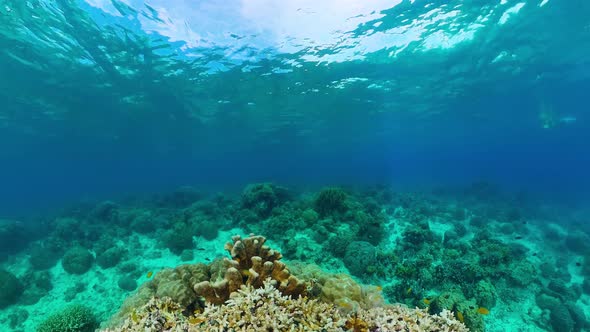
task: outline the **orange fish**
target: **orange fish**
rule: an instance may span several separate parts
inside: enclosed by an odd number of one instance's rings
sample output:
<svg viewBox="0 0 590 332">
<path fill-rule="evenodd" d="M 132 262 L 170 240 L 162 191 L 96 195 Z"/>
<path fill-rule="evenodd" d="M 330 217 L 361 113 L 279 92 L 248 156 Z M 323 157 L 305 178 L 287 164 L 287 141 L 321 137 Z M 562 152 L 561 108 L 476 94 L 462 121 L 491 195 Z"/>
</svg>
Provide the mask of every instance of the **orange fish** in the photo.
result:
<svg viewBox="0 0 590 332">
<path fill-rule="evenodd" d="M 148 279 L 152 277 L 153 276 L 153 272 L 151 271 L 149 271 L 146 276 Z"/>
<path fill-rule="evenodd" d="M 423 301 L 424 304 L 428 305 L 432 302 L 427 298 L 424 298 Z"/>
<path fill-rule="evenodd" d="M 477 309 L 478 313 L 484 315 L 488 315 L 490 312 L 487 308 L 481 307 Z"/>
</svg>

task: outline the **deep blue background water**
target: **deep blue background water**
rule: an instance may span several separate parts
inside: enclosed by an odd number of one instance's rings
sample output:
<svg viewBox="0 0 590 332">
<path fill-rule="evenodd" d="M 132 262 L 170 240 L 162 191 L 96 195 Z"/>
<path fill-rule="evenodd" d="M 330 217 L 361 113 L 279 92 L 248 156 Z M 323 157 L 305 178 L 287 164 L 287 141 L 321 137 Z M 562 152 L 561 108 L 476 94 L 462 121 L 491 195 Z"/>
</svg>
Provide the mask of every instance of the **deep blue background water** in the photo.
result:
<svg viewBox="0 0 590 332">
<path fill-rule="evenodd" d="M 587 202 L 590 195 L 590 124 L 587 91 L 590 91 L 589 5 L 581 1 L 552 2 L 540 8 L 538 2 L 529 1 L 514 22 L 503 27 L 488 27 L 477 33 L 472 41 L 460 44 L 452 50 L 418 52 L 419 44 L 410 44 L 407 56 L 391 61 L 384 50 L 366 54 L 366 59 L 324 65 L 311 63 L 286 74 L 260 75 L 277 66 L 284 66 L 284 60 L 302 59 L 310 50 L 256 63 L 260 72 L 244 72 L 245 63 L 203 79 L 183 63 L 170 60 L 161 69 L 147 60 L 145 54 L 152 54 L 156 62 L 170 59 L 145 52 L 142 56 L 125 60 L 129 67 L 141 65 L 138 76 L 129 78 L 80 67 L 76 69 L 50 52 L 42 54 L 30 40 L 19 40 L 12 17 L 3 12 L 1 41 L 5 51 L 0 59 L 3 125 L 0 128 L 0 218 L 56 207 L 74 200 L 116 198 L 131 193 L 159 192 L 189 184 L 206 191 L 239 191 L 247 182 L 270 181 L 302 188 L 329 184 L 391 184 L 395 189 L 429 189 L 438 185 L 458 186 L 485 179 L 509 190 L 524 190 L 559 202 Z M 107 55 L 122 45 L 124 57 L 132 55 L 143 42 L 105 36 Z M 75 30 L 83 49 L 93 50 L 93 29 L 108 28 L 104 23 Z M 353 84 L 342 91 L 324 88 L 332 82 L 347 77 L 369 77 L 363 88 Z M 501 50 L 513 51 L 523 59 L 499 66 L 477 64 L 484 60 L 490 62 Z M 575 121 L 544 128 L 539 115 L 546 104 L 556 118 L 575 117 Z M 389 92 L 364 89 L 372 81 L 399 80 Z M 425 11 L 420 9 L 426 2 L 400 5 L 408 15 Z M 395 8 L 383 20 L 383 26 L 401 24 Z M 6 55 L 15 54 L 30 61 L 43 63 L 42 71 Z M 83 9 L 109 23 L 109 17 L 80 2 Z M 137 91 L 141 96 L 138 103 L 120 102 Z M 175 68 L 183 68 L 180 77 L 165 76 Z M 470 4 L 474 16 L 485 2 Z M 303 94 L 303 88 L 318 88 L 320 92 Z M 356 32 L 361 36 L 368 28 L 361 25 Z M 45 109 L 55 110 L 58 115 L 45 115 Z M 56 6 L 78 10 L 58 1 Z M 167 47 L 174 49 L 182 44 L 170 42 Z M 70 24 L 85 24 L 83 20 L 70 20 Z M 212 49 L 209 60 L 219 55 Z M 419 95 L 413 87 L 424 86 Z"/>
</svg>

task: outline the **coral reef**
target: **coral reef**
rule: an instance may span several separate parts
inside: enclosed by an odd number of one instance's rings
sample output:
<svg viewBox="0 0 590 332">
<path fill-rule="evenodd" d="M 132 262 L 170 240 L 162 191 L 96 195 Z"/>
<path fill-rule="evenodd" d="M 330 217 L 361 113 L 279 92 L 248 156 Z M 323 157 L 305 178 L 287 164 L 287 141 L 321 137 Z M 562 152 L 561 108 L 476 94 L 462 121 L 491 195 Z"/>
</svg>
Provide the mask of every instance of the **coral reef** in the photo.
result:
<svg viewBox="0 0 590 332">
<path fill-rule="evenodd" d="M 125 249 L 116 246 L 107 249 L 104 251 L 97 254 L 96 261 L 99 266 L 104 269 L 113 267 L 117 265 L 121 260 L 126 253 Z"/>
<path fill-rule="evenodd" d="M 290 274 L 284 263 L 278 261 L 282 258 L 282 254 L 264 245 L 266 238 L 252 235 L 250 237 L 242 239 L 239 235 L 232 238 L 233 243 L 227 243 L 225 249 L 230 253 L 232 260 L 225 260 L 226 269 L 222 280 L 212 282 L 210 281 L 204 281 L 195 285 L 194 288 L 196 293 L 204 298 L 209 303 L 221 304 L 228 300 L 230 294 L 236 291 L 244 284 L 257 288 L 262 286 L 263 281 L 268 277 L 278 282 L 277 285 L 282 294 L 295 297 L 300 295 L 304 295 L 306 291 L 306 285 Z"/>
<path fill-rule="evenodd" d="M 347 331 L 359 332 L 378 331 L 407 331 L 416 332 L 423 331 L 468 332 L 465 326 L 454 318 L 449 311 L 444 311 L 439 315 L 430 315 L 425 310 L 411 309 L 401 306 L 388 306 L 357 310 L 349 314 L 342 313 L 335 305 L 303 297 L 293 299 L 280 293 L 274 281 L 267 279 L 260 288 L 245 285 L 232 294 L 231 298 L 223 305 L 208 304 L 203 312 L 186 317 L 181 314 L 182 307 L 167 299 L 153 299 L 145 306 L 132 314 L 122 326 L 104 330 L 104 332 L 175 331 L 203 332 L 212 331 L 324 331 L 328 332 Z"/>
<path fill-rule="evenodd" d="M 322 217 L 335 213 L 342 213 L 346 208 L 345 201 L 346 203 L 347 196 L 346 192 L 339 188 L 323 188 L 317 195 L 314 202 L 314 208 L 319 214 Z"/>
<path fill-rule="evenodd" d="M 94 257 L 87 249 L 80 247 L 74 247 L 66 252 L 62 260 L 62 265 L 65 271 L 71 274 L 82 274 L 88 271 L 91 267 L 94 261 Z"/>
<path fill-rule="evenodd" d="M 24 223 L 16 220 L 0 219 L 0 261 L 9 254 L 12 254 L 21 250 L 35 237 L 33 233 L 34 229 L 29 229 L 33 227 L 26 227 Z"/>
<path fill-rule="evenodd" d="M 452 331 L 469 331 L 464 324 L 455 319 L 452 312 L 445 310 L 437 315 L 428 314 L 426 310 L 416 309 L 412 309 L 402 306 L 388 306 L 384 307 L 380 307 L 359 311 L 354 317 L 354 324 L 358 324 L 359 320 L 365 322 L 367 328 L 363 329 L 354 329 L 354 331 L 408 331 L 412 332 L 431 331 L 451 332 Z"/>
<path fill-rule="evenodd" d="M 345 312 L 353 312 L 359 309 L 368 309 L 384 305 L 385 302 L 382 296 L 380 287 L 372 286 L 364 286 L 360 285 L 349 276 L 345 274 L 330 274 L 325 276 L 323 281 L 319 282 L 321 291 L 319 297 L 322 301 L 333 304 L 341 310 Z"/>
<path fill-rule="evenodd" d="M 63 254 L 63 250 L 59 244 L 48 240 L 37 243 L 32 246 L 29 261 L 32 267 L 37 270 L 43 270 L 48 269 L 54 266 Z"/>
<path fill-rule="evenodd" d="M 295 300 L 301 295 L 333 305 L 344 315 L 382 305 L 385 301 L 428 310 L 430 314 L 441 314 L 446 310 L 474 331 L 481 331 L 489 320 L 494 326 L 514 318 L 503 318 L 506 308 L 523 303 L 522 310 L 512 311 L 512 315 L 521 315 L 523 320 L 549 331 L 563 327 L 577 331 L 586 328 L 588 311 L 583 305 L 590 291 L 590 263 L 587 229 L 561 223 L 574 217 L 559 209 L 533 209 L 495 194 L 493 199 L 478 200 L 447 188 L 430 193 L 401 193 L 378 187 L 366 190 L 329 188 L 295 197 L 283 188 L 270 184 L 254 184 L 236 196 L 208 196 L 188 190 L 185 195 L 125 200 L 121 202 L 83 203 L 38 222 L 49 228 L 44 238 L 36 240 L 34 234 L 27 234 L 29 222 L 0 221 L 0 243 L 3 268 L 18 273 L 18 278 L 0 274 L 7 281 L 0 285 L 0 306 L 9 307 L 0 318 L 0 329 L 29 330 L 33 322 L 25 315 L 16 313 L 24 306 L 47 302 L 55 293 L 54 285 L 61 290 L 59 300 L 88 299 L 97 294 L 108 294 L 110 307 L 96 312 L 112 316 L 120 296 L 135 289 L 112 321 L 117 327 L 132 313 L 154 298 L 168 298 L 179 305 L 187 319 L 196 309 L 199 313 L 208 304 L 223 305 L 242 288 L 260 289 L 269 276 L 281 295 Z M 282 249 L 281 253 L 266 247 L 266 239 L 254 236 L 234 239 L 226 248 L 232 257 L 223 259 L 210 249 L 209 240 L 235 227 L 246 233 L 263 233 Z M 66 275 L 69 284 L 63 289 L 52 268 L 61 256 Z M 205 260 L 208 264 L 190 264 L 162 270 L 160 263 L 169 259 L 177 263 Z M 348 322 L 353 329 L 361 330 L 369 326 L 361 318 Z M 27 243 L 11 244 L 12 238 L 8 234 L 26 235 Z M 138 288 L 138 276 L 154 271 Z M 357 280 L 341 274 L 347 269 Z M 89 270 L 95 259 L 99 268 Z M 362 284 L 378 284 L 384 287 L 366 286 Z"/>
<path fill-rule="evenodd" d="M 137 283 L 135 279 L 129 276 L 123 276 L 119 278 L 117 283 L 119 287 L 120 288 L 126 291 L 132 291 L 136 289 L 137 287 Z"/>
<path fill-rule="evenodd" d="M 194 227 L 184 222 L 175 222 L 169 230 L 163 232 L 161 239 L 164 246 L 170 249 L 170 251 L 177 255 L 181 254 L 183 250 L 190 249 L 194 247 L 193 241 L 193 237 L 195 233 Z"/>
<path fill-rule="evenodd" d="M 287 189 L 270 183 L 261 183 L 257 184 L 252 184 L 247 186 L 242 193 L 241 202 L 242 207 L 251 210 L 260 218 L 267 218 L 274 208 L 285 202 L 289 196 Z"/>
<path fill-rule="evenodd" d="M 0 309 L 12 304 L 16 303 L 19 298 L 23 292 L 24 288 L 20 281 L 17 279 L 15 275 L 8 271 L 0 270 Z"/>
<path fill-rule="evenodd" d="M 361 276 L 367 272 L 370 266 L 374 265 L 376 262 L 376 250 L 374 246 L 368 242 L 364 241 L 353 241 L 348 244 L 343 261 L 349 270 L 353 275 Z"/>
<path fill-rule="evenodd" d="M 79 304 L 75 304 L 67 307 L 62 310 L 47 317 L 37 328 L 37 332 L 93 332 L 98 327 L 98 323 L 92 311 L 87 307 Z"/>
<path fill-rule="evenodd" d="M 345 320 L 334 306 L 314 300 L 310 300 L 301 297 L 294 299 L 281 294 L 274 282 L 268 281 L 259 288 L 255 288 L 249 285 L 242 288 L 232 295 L 230 299 L 223 305 L 207 305 L 202 314 L 197 314 L 194 320 L 199 323 L 199 330 L 207 331 L 232 330 L 255 331 L 316 331 L 320 330 L 331 331 L 342 330 Z"/>
<path fill-rule="evenodd" d="M 101 331 L 104 332 L 133 332 L 156 331 L 168 331 L 172 332 L 189 331 L 196 331 L 193 329 L 189 330 L 186 317 L 182 314 L 182 307 L 167 297 L 163 298 L 151 298 L 146 304 L 131 311 L 128 318 L 119 326 L 114 328 L 108 328 Z"/>
<path fill-rule="evenodd" d="M 194 285 L 210 278 L 210 268 L 204 264 L 194 264 L 190 265 L 180 265 L 173 269 L 165 269 L 158 272 L 152 280 L 141 285 L 138 290 L 125 300 L 118 312 L 111 318 L 107 325 L 112 326 L 116 326 L 122 323 L 132 312 L 148 303 L 150 299 L 154 297 L 163 298 L 169 298 L 176 303 L 185 308 L 189 308 L 198 307 L 197 301 L 198 297 L 193 288 Z"/>
<path fill-rule="evenodd" d="M 137 331 L 156 330 L 179 331 L 361 331 L 392 331 L 396 330 L 423 331 L 422 327 L 442 331 L 467 331 L 464 325 L 454 319 L 448 310 L 432 315 L 424 310 L 385 305 L 380 287 L 358 285 L 350 276 L 328 274 L 313 266 L 297 265 L 296 269 L 302 272 L 302 279 L 295 277 L 280 260 L 283 255 L 265 245 L 266 238 L 259 236 L 251 235 L 246 238 L 235 236 L 224 246 L 233 259 L 214 262 L 208 266 L 201 267 L 198 279 L 189 264 L 179 269 L 161 271 L 149 287 L 142 287 L 132 302 L 127 302 L 126 309 L 122 310 L 109 331 Z M 197 296 L 203 297 L 207 303 L 202 311 L 191 301 Z M 140 307 L 137 300 L 148 294 L 153 296 Z M 181 274 L 183 270 L 187 275 L 170 278 L 169 275 Z M 186 287 L 194 282 L 194 294 Z M 196 281 L 207 277 L 211 279 L 200 282 Z"/>
</svg>

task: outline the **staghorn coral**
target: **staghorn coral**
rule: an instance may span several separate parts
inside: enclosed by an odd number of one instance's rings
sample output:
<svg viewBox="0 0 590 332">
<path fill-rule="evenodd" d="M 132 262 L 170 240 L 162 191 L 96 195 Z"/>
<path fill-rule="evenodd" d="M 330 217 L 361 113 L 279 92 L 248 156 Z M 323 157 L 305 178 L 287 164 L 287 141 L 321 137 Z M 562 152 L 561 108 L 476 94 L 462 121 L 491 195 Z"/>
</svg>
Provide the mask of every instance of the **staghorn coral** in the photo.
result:
<svg viewBox="0 0 590 332">
<path fill-rule="evenodd" d="M 194 332 L 235 331 L 253 332 L 258 331 L 323 331 L 327 332 L 348 331 L 358 332 L 381 331 L 404 331 L 417 332 L 421 331 L 464 332 L 468 331 L 463 324 L 454 319 L 451 312 L 445 310 L 439 315 L 430 315 L 425 310 L 408 308 L 403 306 L 391 306 L 361 309 L 347 315 L 343 314 L 332 304 L 301 297 L 293 299 L 280 293 L 273 280 L 267 279 L 261 288 L 254 288 L 250 286 L 242 286 L 240 290 L 233 293 L 230 299 L 223 305 L 208 304 L 203 312 L 186 317 L 179 313 L 182 308 L 168 299 L 152 299 L 147 305 L 132 313 L 122 326 L 103 332 L 178 331 Z"/>
<path fill-rule="evenodd" d="M 267 278 L 277 281 L 277 288 L 282 294 L 294 297 L 305 294 L 307 286 L 288 271 L 285 264 L 279 261 L 282 257 L 281 253 L 264 245 L 266 238 L 252 235 L 244 239 L 239 236 L 232 237 L 233 243 L 226 243 L 225 248 L 231 255 L 232 260 L 224 259 L 225 270 L 223 280 L 204 281 L 193 285 L 196 294 L 205 298 L 206 302 L 217 304 L 221 304 L 228 300 L 231 294 L 239 289 L 243 284 L 257 288 L 263 287 L 263 281 Z"/>
<path fill-rule="evenodd" d="M 143 331 L 147 332 L 166 331 L 172 332 L 181 331 L 188 331 L 186 320 L 182 313 L 182 307 L 167 297 L 162 299 L 154 297 L 149 300 L 144 306 L 132 311 L 121 325 L 115 328 L 102 330 L 104 332 L 120 332 Z"/>
<path fill-rule="evenodd" d="M 445 310 L 438 315 L 429 315 L 426 309 L 412 309 L 402 306 L 387 306 L 374 308 L 359 311 L 346 322 L 350 324 L 351 319 L 359 320 L 365 322 L 367 326 L 366 329 L 355 329 L 352 331 L 396 331 L 419 332 L 427 331 L 456 332 L 467 332 L 468 330 L 462 323 L 454 319 L 452 312 Z"/>
<path fill-rule="evenodd" d="M 37 326 L 37 332 L 90 332 L 94 331 L 98 325 L 96 318 L 91 309 L 83 305 L 75 304 L 67 307 L 60 311 L 48 316 L 48 317 Z"/>
<path fill-rule="evenodd" d="M 200 322 L 198 331 L 292 331 L 341 331 L 345 321 L 336 308 L 332 305 L 301 297 L 294 299 L 284 295 L 276 288 L 275 281 L 268 280 L 261 288 L 254 288 L 250 285 L 244 286 L 237 292 L 232 294 L 231 298 L 223 306 L 208 305 L 202 314 L 197 315 L 195 321 Z"/>
<path fill-rule="evenodd" d="M 385 306 L 380 287 L 358 285 L 350 276 L 324 273 L 314 265 L 294 264 L 294 268 L 305 282 L 294 277 L 280 260 L 281 254 L 265 246 L 265 237 L 252 235 L 244 239 L 236 235 L 226 247 L 232 258 L 214 262 L 205 268 L 209 281 L 197 282 L 194 287 L 194 294 L 204 297 L 208 302 L 202 312 L 194 302 L 177 303 L 158 290 L 163 287 L 157 279 L 161 278 L 172 285 L 179 284 L 171 281 L 183 280 L 183 289 L 193 281 L 203 280 L 203 276 L 196 277 L 189 265 L 163 273 L 147 286 L 140 288 L 137 298 L 152 294 L 152 299 L 145 305 L 130 306 L 132 302 L 127 302 L 127 311 L 119 313 L 119 321 L 109 332 L 164 331 L 183 331 L 187 332 L 208 331 L 350 331 L 358 332 L 379 331 L 425 331 L 458 332 L 468 331 L 464 325 L 453 318 L 453 314 L 446 310 L 436 314 L 428 314 L 426 310 L 412 309 L 402 306 Z M 179 300 L 185 299 L 176 295 Z M 305 296 L 310 294 L 314 299 Z"/>
</svg>

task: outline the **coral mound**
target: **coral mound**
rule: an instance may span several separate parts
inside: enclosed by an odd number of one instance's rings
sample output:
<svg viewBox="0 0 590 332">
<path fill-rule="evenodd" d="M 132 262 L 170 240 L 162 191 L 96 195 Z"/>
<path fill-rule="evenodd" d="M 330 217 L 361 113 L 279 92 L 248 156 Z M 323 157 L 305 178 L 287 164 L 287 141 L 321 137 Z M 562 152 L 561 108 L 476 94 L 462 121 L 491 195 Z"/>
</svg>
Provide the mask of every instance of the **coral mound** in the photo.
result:
<svg viewBox="0 0 590 332">
<path fill-rule="evenodd" d="M 243 331 L 247 332 L 266 331 L 323 331 L 327 332 L 348 331 L 361 332 L 378 331 L 403 331 L 418 332 L 429 331 L 452 332 L 468 332 L 463 324 L 454 319 L 451 312 L 445 310 L 439 315 L 429 315 L 425 310 L 411 309 L 401 306 L 392 306 L 372 308 L 367 310 L 362 309 L 346 316 L 333 305 L 301 297 L 294 299 L 281 294 L 272 280 L 267 279 L 262 288 L 254 288 L 250 286 L 244 286 L 238 291 L 232 294 L 231 298 L 223 305 L 208 304 L 203 312 L 186 317 L 181 314 L 181 307 L 167 299 L 162 300 L 154 298 L 145 306 L 128 318 L 123 326 L 114 329 L 104 330 L 104 332 L 174 331 L 202 332 L 227 331 Z"/>
<path fill-rule="evenodd" d="M 215 262 L 199 273 L 192 272 L 181 278 L 163 278 L 157 288 L 168 289 L 162 283 L 165 279 L 173 285 L 177 284 L 175 280 L 184 280 L 182 289 L 186 291 L 186 284 L 194 283 L 194 295 L 204 298 L 206 302 L 204 308 L 192 301 L 193 295 L 189 292 L 188 299 L 178 295 L 178 290 L 171 291 L 172 299 L 164 293 L 156 294 L 146 305 L 123 309 L 119 317 L 126 317 L 123 324 L 116 321 L 110 332 L 158 331 L 300 331 L 351 331 L 355 332 L 384 331 L 420 331 L 459 332 L 468 331 L 464 325 L 455 319 L 450 311 L 444 310 L 439 314 L 430 314 L 424 309 L 410 309 L 406 307 L 384 305 L 380 287 L 362 287 L 347 275 L 331 275 L 310 269 L 301 275 L 307 275 L 306 281 L 302 281 L 290 273 L 285 264 L 279 261 L 283 255 L 265 245 L 265 237 L 252 235 L 247 238 L 236 236 L 225 247 L 233 258 Z M 208 275 L 212 276 L 210 280 L 197 282 Z M 184 266 L 183 271 L 191 266 Z"/>
<path fill-rule="evenodd" d="M 266 278 L 270 278 L 277 281 L 277 287 L 282 294 L 295 297 L 306 294 L 306 285 L 295 277 L 291 275 L 287 269 L 285 264 L 279 261 L 282 257 L 281 253 L 272 249 L 264 245 L 266 239 L 262 236 L 257 236 L 251 235 L 250 237 L 243 239 L 239 236 L 232 237 L 233 243 L 226 243 L 225 248 L 231 255 L 232 260 L 225 259 L 226 272 L 225 270 L 224 279 L 216 282 L 204 281 L 197 284 L 194 287 L 196 294 L 205 298 L 206 302 L 216 304 L 221 304 L 229 299 L 230 294 L 240 289 L 241 286 L 245 284 L 257 288 L 262 287 L 263 283 Z"/>
<path fill-rule="evenodd" d="M 73 304 L 56 313 L 49 316 L 37 327 L 37 332 L 90 332 L 94 331 L 98 325 L 98 323 L 91 309 L 83 305 L 77 304 Z"/>
</svg>

